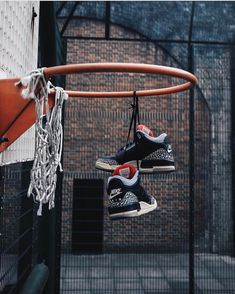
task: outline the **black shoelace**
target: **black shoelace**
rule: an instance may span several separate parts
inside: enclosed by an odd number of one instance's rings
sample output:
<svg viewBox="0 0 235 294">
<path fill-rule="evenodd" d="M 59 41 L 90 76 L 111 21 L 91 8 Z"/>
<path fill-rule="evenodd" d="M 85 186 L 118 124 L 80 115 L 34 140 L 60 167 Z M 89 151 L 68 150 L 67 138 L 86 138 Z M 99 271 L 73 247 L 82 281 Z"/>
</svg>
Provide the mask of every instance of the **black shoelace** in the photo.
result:
<svg viewBox="0 0 235 294">
<path fill-rule="evenodd" d="M 133 101 L 131 105 L 132 111 L 131 121 L 130 122 L 128 134 L 126 144 L 124 148 L 125 151 L 127 147 L 134 143 L 135 145 L 136 150 L 136 154 L 138 154 L 137 134 L 136 132 L 137 126 L 137 120 L 139 125 L 140 124 L 139 109 L 139 99 L 137 95 L 135 90 L 133 93 Z M 132 128 L 133 126 L 133 141 L 130 142 L 130 136 Z M 137 168 L 139 171 L 139 163 L 138 158 L 136 159 L 137 163 Z"/>
</svg>

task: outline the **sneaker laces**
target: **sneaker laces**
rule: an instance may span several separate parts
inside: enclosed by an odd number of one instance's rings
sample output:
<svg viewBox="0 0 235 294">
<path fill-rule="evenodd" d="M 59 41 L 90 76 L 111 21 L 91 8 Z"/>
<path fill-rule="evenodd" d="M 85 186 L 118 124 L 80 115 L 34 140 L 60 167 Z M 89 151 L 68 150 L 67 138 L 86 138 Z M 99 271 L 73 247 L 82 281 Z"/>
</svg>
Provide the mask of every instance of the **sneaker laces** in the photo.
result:
<svg viewBox="0 0 235 294">
<path fill-rule="evenodd" d="M 129 129 L 127 138 L 126 143 L 127 144 L 118 151 L 122 151 L 122 150 L 126 151 L 127 147 L 133 144 L 135 144 L 135 148 L 137 149 L 138 148 L 137 139 L 137 135 L 136 131 L 137 125 L 137 121 L 138 119 L 138 124 L 140 124 L 139 109 L 139 99 L 137 95 L 135 90 L 133 93 L 133 102 L 131 103 L 132 113 Z M 132 124 L 133 126 L 133 141 L 130 142 L 130 135 L 132 128 Z M 137 170 L 139 170 L 139 163 L 138 159 L 136 159 L 137 163 Z M 125 153 L 124 156 L 125 158 Z"/>
</svg>

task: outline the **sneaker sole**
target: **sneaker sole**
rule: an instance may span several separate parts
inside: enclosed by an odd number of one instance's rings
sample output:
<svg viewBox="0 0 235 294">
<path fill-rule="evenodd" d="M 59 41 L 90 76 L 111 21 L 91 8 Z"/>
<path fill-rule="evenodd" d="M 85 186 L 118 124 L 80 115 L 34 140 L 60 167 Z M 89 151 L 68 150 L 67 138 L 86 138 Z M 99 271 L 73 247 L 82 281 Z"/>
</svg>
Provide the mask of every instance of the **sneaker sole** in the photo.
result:
<svg viewBox="0 0 235 294">
<path fill-rule="evenodd" d="M 120 166 L 121 165 L 111 165 L 106 163 L 100 162 L 96 162 L 95 167 L 95 168 L 105 171 L 113 172 L 116 168 Z M 135 161 L 131 161 L 126 163 L 136 165 L 136 162 Z"/>
<path fill-rule="evenodd" d="M 145 202 L 140 201 L 139 203 L 141 207 L 141 209 L 138 213 L 139 216 L 150 212 L 156 209 L 157 207 L 157 202 L 156 199 L 154 204 L 149 204 Z"/>
<path fill-rule="evenodd" d="M 109 214 L 110 219 L 115 220 L 113 219 L 118 219 L 129 218 L 141 216 L 141 215 L 146 214 L 156 209 L 157 207 L 157 202 L 156 199 L 154 204 L 149 204 L 145 202 L 141 201 L 139 202 L 141 209 L 139 210 L 130 211 L 118 213 L 110 215 Z"/>
<path fill-rule="evenodd" d="M 171 172 L 175 171 L 175 166 L 154 166 L 151 168 L 141 168 L 140 166 L 140 173 L 156 173 L 167 172 Z M 116 168 L 120 166 L 121 165 L 111 165 L 101 162 L 96 162 L 95 167 L 96 168 L 104 171 L 113 172 Z M 137 166 L 136 161 L 130 161 L 132 162 L 127 162 L 128 164 L 132 164 L 135 166 Z M 141 166 L 141 163 L 140 164 Z"/>
<path fill-rule="evenodd" d="M 141 168 L 140 166 L 140 172 L 143 173 L 156 173 L 167 172 L 171 172 L 175 171 L 175 166 L 154 166 L 151 168 Z"/>
<path fill-rule="evenodd" d="M 113 219 L 111 220 L 115 219 L 130 218 L 139 216 L 138 211 L 139 210 L 134 210 L 132 211 L 121 212 L 119 213 L 113 214 L 109 214 L 110 219 Z"/>
</svg>

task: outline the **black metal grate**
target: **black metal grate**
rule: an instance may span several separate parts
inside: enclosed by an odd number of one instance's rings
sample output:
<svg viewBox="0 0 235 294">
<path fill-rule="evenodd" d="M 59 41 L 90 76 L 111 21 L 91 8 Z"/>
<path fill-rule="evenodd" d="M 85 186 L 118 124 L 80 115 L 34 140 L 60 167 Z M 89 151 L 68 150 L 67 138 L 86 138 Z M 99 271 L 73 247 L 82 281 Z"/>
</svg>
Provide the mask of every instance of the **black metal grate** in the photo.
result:
<svg viewBox="0 0 235 294">
<path fill-rule="evenodd" d="M 29 182 L 29 172 L 31 164 L 29 163 L 25 163 L 23 164 L 14 164 L 1 168 L 1 247 L 0 260 L 1 264 L 0 285 L 0 289 L 1 293 L 19 293 L 20 289 L 31 270 L 32 266 L 37 262 L 37 248 L 38 234 L 37 236 L 38 224 L 36 214 L 32 199 L 27 197 L 27 185 Z"/>
</svg>

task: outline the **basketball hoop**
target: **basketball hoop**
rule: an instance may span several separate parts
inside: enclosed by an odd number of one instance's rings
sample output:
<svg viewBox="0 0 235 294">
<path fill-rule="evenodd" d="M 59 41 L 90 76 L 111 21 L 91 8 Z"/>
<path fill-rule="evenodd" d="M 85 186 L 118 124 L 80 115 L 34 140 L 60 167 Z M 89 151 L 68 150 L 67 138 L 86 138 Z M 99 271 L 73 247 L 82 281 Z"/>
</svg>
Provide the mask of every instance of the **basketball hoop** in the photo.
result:
<svg viewBox="0 0 235 294">
<path fill-rule="evenodd" d="M 137 97 L 170 94 L 180 92 L 188 89 L 197 83 L 197 78 L 192 74 L 186 71 L 176 68 L 155 65 L 127 63 L 92 63 L 90 64 L 78 64 L 66 65 L 44 68 L 41 70 L 45 80 L 48 81 L 52 76 L 79 73 L 79 74 L 92 72 L 97 73 L 103 72 L 110 73 L 116 72 L 153 74 L 157 76 L 161 75 L 179 78 L 183 80 L 182 84 L 164 88 L 141 90 L 135 89 Z M 32 100 L 24 100 L 20 99 L 22 91 L 24 88 L 23 84 L 19 82 L 21 78 L 13 78 L 9 79 L 0 79 L 0 93 L 1 97 L 0 102 L 0 138 L 7 138 L 9 140 L 0 145 L 0 153 L 6 149 L 27 130 L 33 125 L 36 119 L 34 109 L 34 105 Z M 69 97 L 108 97 L 112 98 L 119 97 L 132 97 L 133 93 L 133 88 L 129 91 L 113 92 L 90 92 L 65 90 Z M 48 99 L 49 107 L 52 108 L 54 104 L 55 90 L 53 88 L 48 90 Z"/>
<path fill-rule="evenodd" d="M 169 76 L 182 79 L 187 81 L 179 85 L 163 88 L 158 89 L 142 90 L 136 91 L 136 96 L 150 96 L 170 94 L 183 91 L 188 89 L 197 83 L 197 78 L 192 74 L 186 71 L 177 68 L 155 65 L 144 64 L 126 63 L 92 63 L 90 64 L 77 64 L 58 66 L 47 68 L 45 68 L 43 72 L 46 78 L 57 75 L 63 75 L 77 73 L 87 73 L 91 72 L 98 73 L 102 72 L 111 73 L 115 72 L 128 73 L 140 73 Z M 98 97 L 102 98 L 107 97 L 113 98 L 122 97 L 132 97 L 133 93 L 133 89 L 132 91 L 110 92 L 96 92 L 74 91 L 65 91 L 71 97 Z"/>
<path fill-rule="evenodd" d="M 136 90 L 135 92 L 137 96 L 150 96 L 176 93 L 182 91 L 187 90 L 197 82 L 196 76 L 186 71 L 180 69 L 163 66 L 145 64 L 123 63 L 92 63 L 90 64 L 79 64 L 65 65 L 39 69 L 32 72 L 27 76 L 21 79 L 6 79 L 0 80 L 0 94 L 3 96 L 0 102 L 0 137 L 5 138 L 0 147 L 0 152 L 3 151 L 29 128 L 35 123 L 36 127 L 35 151 L 34 162 L 31 172 L 31 182 L 28 191 L 28 196 L 33 195 L 35 201 L 39 202 L 38 216 L 42 214 L 42 204 L 49 203 L 49 209 L 54 208 L 54 201 L 58 166 L 62 172 L 62 167 L 60 162 L 61 158 L 63 135 L 63 131 L 61 123 L 63 102 L 69 97 L 132 97 L 134 91 L 108 92 L 97 92 L 69 91 L 58 87 L 54 87 L 49 80 L 52 76 L 79 73 L 115 73 L 119 72 L 124 73 L 135 73 L 161 75 L 182 79 L 185 81 L 178 85 L 158 89 Z M 35 100 L 35 113 L 32 115 L 33 109 L 32 100 Z M 22 97 L 30 101 L 22 102 Z"/>
</svg>

